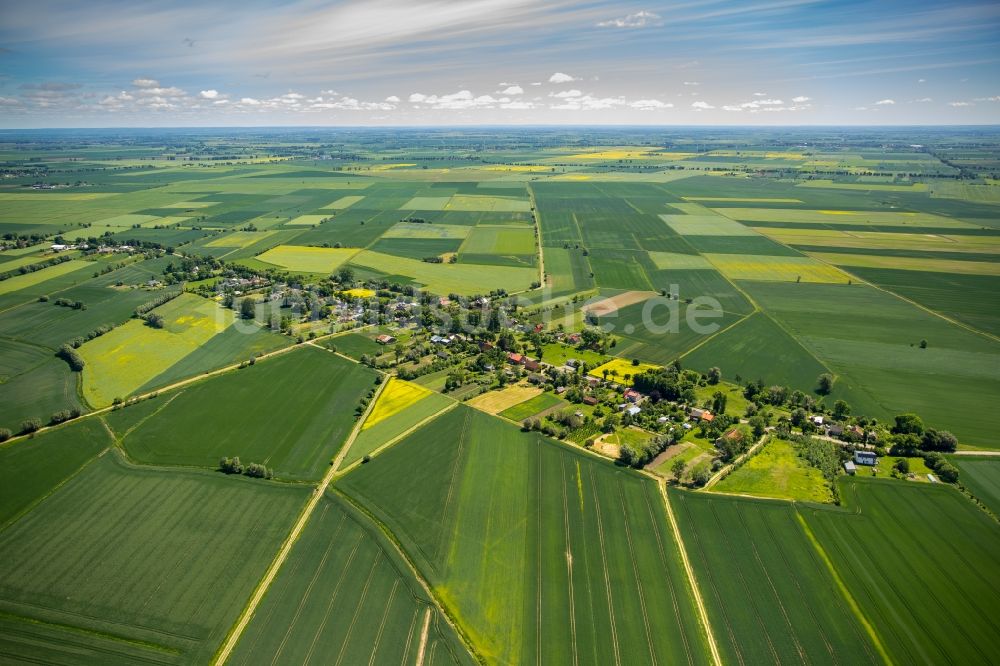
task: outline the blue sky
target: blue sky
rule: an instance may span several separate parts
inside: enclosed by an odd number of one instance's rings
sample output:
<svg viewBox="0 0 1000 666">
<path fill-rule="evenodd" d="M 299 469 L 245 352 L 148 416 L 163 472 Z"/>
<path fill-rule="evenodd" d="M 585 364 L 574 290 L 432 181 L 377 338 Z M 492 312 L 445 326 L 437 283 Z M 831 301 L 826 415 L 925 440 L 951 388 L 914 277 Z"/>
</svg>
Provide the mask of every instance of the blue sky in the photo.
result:
<svg viewBox="0 0 1000 666">
<path fill-rule="evenodd" d="M 1000 124 L 1000 2 L 748 0 L 744 2 L 566 2 L 559 0 L 424 0 L 179 2 L 61 1 L 36 0 L 0 4 L 0 127 L 61 126 L 583 124 Z"/>
</svg>

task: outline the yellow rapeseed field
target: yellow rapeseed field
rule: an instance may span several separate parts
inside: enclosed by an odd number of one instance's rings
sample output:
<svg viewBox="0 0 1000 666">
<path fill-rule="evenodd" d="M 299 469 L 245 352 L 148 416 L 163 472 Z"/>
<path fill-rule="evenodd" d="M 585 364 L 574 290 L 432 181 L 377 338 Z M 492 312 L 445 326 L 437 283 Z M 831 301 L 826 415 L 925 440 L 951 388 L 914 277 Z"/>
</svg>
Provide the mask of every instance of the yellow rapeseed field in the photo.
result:
<svg viewBox="0 0 1000 666">
<path fill-rule="evenodd" d="M 589 375 L 602 378 L 604 377 L 604 371 L 608 370 L 608 379 L 615 382 L 631 386 L 633 377 L 649 370 L 654 370 L 660 367 L 656 365 L 647 363 L 641 363 L 634 366 L 630 360 L 618 358 L 612 360 L 589 371 Z M 625 380 L 625 375 L 629 375 L 629 380 Z"/>
<path fill-rule="evenodd" d="M 383 391 L 370 414 L 363 425 L 362 430 L 366 429 L 398 413 L 432 393 L 430 389 L 396 378 L 389 378 L 389 383 Z"/>
</svg>

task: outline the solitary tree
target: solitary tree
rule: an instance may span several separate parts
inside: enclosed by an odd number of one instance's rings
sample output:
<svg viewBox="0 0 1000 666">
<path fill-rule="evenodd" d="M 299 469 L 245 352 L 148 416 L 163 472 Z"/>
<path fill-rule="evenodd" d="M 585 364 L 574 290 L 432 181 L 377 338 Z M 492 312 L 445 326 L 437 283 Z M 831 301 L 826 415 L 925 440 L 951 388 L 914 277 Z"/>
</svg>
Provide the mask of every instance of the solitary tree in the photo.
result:
<svg viewBox="0 0 1000 666">
<path fill-rule="evenodd" d="M 822 395 L 828 395 L 832 390 L 835 381 L 833 376 L 828 373 L 822 373 L 817 380 L 817 392 Z"/>
<path fill-rule="evenodd" d="M 682 459 L 678 458 L 671 466 L 671 470 L 676 480 L 680 481 L 683 475 L 686 468 L 686 462 Z"/>
<path fill-rule="evenodd" d="M 718 384 L 721 380 L 722 374 L 720 368 L 716 367 L 709 368 L 707 375 L 709 384 L 713 385 Z"/>
<path fill-rule="evenodd" d="M 838 400 L 834 402 L 833 415 L 836 419 L 841 420 L 843 419 L 851 413 L 851 409 L 848 403 L 843 400 Z"/>
<path fill-rule="evenodd" d="M 245 319 L 253 319 L 255 316 L 255 309 L 256 311 L 255 303 L 252 297 L 245 297 L 240 304 L 240 309 L 241 317 Z"/>
</svg>

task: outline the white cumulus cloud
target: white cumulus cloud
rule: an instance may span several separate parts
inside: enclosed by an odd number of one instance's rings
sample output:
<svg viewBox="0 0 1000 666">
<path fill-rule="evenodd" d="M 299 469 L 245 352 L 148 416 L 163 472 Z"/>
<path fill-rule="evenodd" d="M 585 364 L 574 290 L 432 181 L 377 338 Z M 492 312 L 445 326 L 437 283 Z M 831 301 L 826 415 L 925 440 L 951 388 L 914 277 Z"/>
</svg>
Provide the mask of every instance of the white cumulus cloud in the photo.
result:
<svg viewBox="0 0 1000 666">
<path fill-rule="evenodd" d="M 892 99 L 883 99 L 876 102 L 875 101 L 875 105 L 879 106 L 890 105 L 894 105 L 895 101 Z"/>
<path fill-rule="evenodd" d="M 715 107 L 708 103 L 703 101 L 696 101 L 691 104 L 691 107 L 698 110 L 703 110 L 714 109 Z"/>
<path fill-rule="evenodd" d="M 516 85 L 510 85 L 501 90 L 499 94 L 506 95 L 519 95 L 524 93 L 523 87 Z"/>
<path fill-rule="evenodd" d="M 200 92 L 200 97 L 203 99 L 213 100 L 219 98 L 220 95 L 218 91 L 213 89 L 205 90 Z"/>
<path fill-rule="evenodd" d="M 807 102 L 811 100 L 811 98 L 807 96 L 797 96 L 791 99 L 795 103 L 802 103 Z"/>
<path fill-rule="evenodd" d="M 550 76 L 549 81 L 551 83 L 555 83 L 559 84 L 564 83 L 575 81 L 580 79 L 561 72 L 556 72 Z"/>
</svg>

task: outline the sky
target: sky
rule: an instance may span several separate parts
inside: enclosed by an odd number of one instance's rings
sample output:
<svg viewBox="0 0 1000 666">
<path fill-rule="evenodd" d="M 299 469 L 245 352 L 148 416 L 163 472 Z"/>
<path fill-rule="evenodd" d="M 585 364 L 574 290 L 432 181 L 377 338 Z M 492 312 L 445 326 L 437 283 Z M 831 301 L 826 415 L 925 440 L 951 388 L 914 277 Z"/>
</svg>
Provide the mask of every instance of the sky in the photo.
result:
<svg viewBox="0 0 1000 666">
<path fill-rule="evenodd" d="M 250 0 L 232 1 L 0 0 L 0 127 L 478 125 L 495 124 L 752 125 L 1000 124 L 1000 1 L 841 1 L 781 0 L 642 2 L 569 2 L 562 0 Z"/>
</svg>

